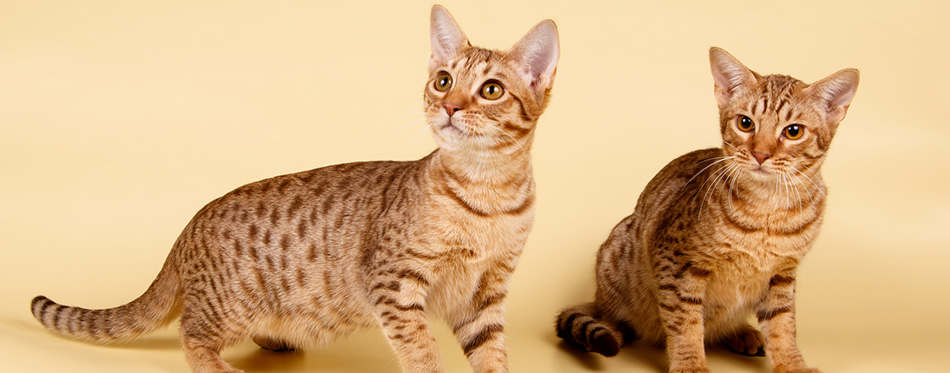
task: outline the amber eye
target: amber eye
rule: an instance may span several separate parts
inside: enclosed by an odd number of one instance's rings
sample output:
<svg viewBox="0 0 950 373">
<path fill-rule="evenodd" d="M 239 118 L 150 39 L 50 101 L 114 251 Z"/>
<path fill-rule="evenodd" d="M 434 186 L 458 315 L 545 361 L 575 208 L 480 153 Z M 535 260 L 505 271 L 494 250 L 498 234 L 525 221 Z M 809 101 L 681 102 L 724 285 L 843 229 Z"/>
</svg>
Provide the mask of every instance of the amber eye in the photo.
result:
<svg viewBox="0 0 950 373">
<path fill-rule="evenodd" d="M 744 132 L 749 132 L 754 130 L 754 123 L 751 118 L 741 115 L 737 119 L 737 125 L 738 129 Z"/>
<path fill-rule="evenodd" d="M 795 140 L 801 138 L 805 131 L 805 127 L 801 125 L 797 124 L 793 124 L 786 127 L 783 131 L 785 137 L 791 140 Z"/>
<path fill-rule="evenodd" d="M 481 96 L 489 100 L 496 100 L 500 98 L 504 93 L 504 89 L 501 84 L 495 81 L 487 81 L 481 88 Z"/>
<path fill-rule="evenodd" d="M 443 92 L 447 91 L 452 87 L 453 81 L 452 77 L 448 73 L 442 72 L 436 78 L 434 84 L 434 88 L 438 91 Z"/>
</svg>

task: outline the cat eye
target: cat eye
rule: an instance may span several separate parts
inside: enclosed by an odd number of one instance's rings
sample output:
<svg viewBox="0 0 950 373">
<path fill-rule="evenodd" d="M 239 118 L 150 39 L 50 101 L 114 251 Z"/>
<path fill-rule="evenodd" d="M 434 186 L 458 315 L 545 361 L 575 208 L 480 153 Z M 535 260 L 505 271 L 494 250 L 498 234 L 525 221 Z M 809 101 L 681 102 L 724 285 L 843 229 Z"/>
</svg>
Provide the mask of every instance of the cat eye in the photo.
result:
<svg viewBox="0 0 950 373">
<path fill-rule="evenodd" d="M 489 81 L 484 83 L 481 89 L 481 96 L 486 99 L 491 100 L 496 100 L 500 98 L 504 93 L 504 89 L 501 84 L 496 81 Z"/>
<path fill-rule="evenodd" d="M 740 115 L 737 119 L 737 125 L 738 129 L 744 132 L 751 132 L 754 128 L 754 122 L 748 116 Z"/>
<path fill-rule="evenodd" d="M 797 124 L 793 124 L 786 127 L 783 131 L 784 136 L 791 140 L 795 140 L 801 138 L 805 131 L 805 127 Z"/>
<path fill-rule="evenodd" d="M 434 88 L 438 91 L 443 92 L 448 91 L 452 87 L 453 81 L 452 77 L 448 73 L 442 72 L 437 76 L 434 84 Z"/>
</svg>

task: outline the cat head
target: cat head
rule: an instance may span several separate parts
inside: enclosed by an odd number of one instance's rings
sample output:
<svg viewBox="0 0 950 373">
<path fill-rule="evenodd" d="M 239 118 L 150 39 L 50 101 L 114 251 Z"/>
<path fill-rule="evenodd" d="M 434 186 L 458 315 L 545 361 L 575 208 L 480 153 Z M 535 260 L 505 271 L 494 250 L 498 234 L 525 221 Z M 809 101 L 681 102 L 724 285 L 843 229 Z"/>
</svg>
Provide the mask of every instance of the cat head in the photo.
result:
<svg viewBox="0 0 950 373">
<path fill-rule="evenodd" d="M 808 84 L 788 76 L 780 75 L 762 76 L 750 70 L 723 49 L 713 47 L 710 51 L 711 68 L 715 83 L 715 95 L 719 105 L 721 131 L 724 144 L 724 152 L 739 169 L 745 170 L 756 178 L 773 178 L 779 176 L 795 176 L 817 172 L 840 122 L 844 118 L 858 85 L 859 75 L 857 69 L 844 69 L 814 83 Z"/>
<path fill-rule="evenodd" d="M 454 19 L 445 8 L 436 5 L 432 8 L 430 33 L 432 54 L 429 63 L 429 79 L 425 87 L 424 99 L 427 121 L 440 148 L 448 150 L 468 149 L 472 150 L 501 149 L 510 153 L 525 148 L 532 140 L 536 121 L 545 108 L 555 76 L 559 53 L 558 33 L 554 22 L 546 20 L 540 22 L 509 50 L 502 52 L 472 46 Z"/>
</svg>

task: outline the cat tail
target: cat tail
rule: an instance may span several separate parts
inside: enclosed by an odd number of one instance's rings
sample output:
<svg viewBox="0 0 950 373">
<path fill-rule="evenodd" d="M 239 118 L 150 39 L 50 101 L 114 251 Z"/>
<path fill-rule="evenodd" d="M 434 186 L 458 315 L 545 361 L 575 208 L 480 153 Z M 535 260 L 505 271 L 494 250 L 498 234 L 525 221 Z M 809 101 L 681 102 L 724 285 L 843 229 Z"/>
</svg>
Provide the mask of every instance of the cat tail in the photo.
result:
<svg viewBox="0 0 950 373">
<path fill-rule="evenodd" d="M 43 296 L 36 296 L 31 303 L 31 309 L 34 316 L 47 329 L 63 336 L 93 343 L 107 343 L 112 341 L 133 339 L 172 322 L 178 316 L 180 309 L 180 281 L 177 271 L 167 261 L 157 277 L 143 295 L 129 303 L 118 307 L 105 309 L 89 309 L 61 305 Z"/>
<path fill-rule="evenodd" d="M 556 334 L 567 342 L 593 352 L 599 353 L 609 357 L 617 354 L 624 342 L 624 334 L 610 323 L 602 319 L 600 310 L 594 302 L 581 304 L 566 308 L 559 314 L 556 320 Z"/>
</svg>

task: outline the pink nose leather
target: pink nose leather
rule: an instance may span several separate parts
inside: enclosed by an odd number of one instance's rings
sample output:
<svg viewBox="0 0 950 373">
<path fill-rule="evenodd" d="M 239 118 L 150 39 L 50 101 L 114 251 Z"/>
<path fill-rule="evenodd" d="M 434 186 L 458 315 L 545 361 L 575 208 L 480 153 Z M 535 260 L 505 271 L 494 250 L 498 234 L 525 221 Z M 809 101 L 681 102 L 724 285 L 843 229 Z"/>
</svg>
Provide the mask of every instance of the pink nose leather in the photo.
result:
<svg viewBox="0 0 950 373">
<path fill-rule="evenodd" d="M 446 103 L 443 105 L 447 114 L 451 117 L 453 114 L 461 109 L 460 105 L 453 103 Z"/>
</svg>

